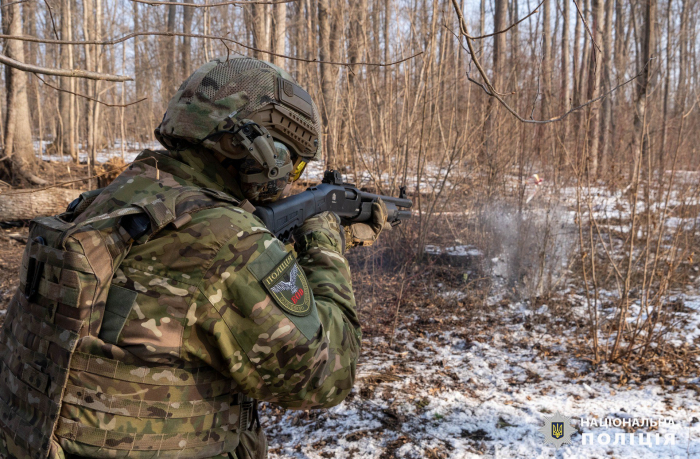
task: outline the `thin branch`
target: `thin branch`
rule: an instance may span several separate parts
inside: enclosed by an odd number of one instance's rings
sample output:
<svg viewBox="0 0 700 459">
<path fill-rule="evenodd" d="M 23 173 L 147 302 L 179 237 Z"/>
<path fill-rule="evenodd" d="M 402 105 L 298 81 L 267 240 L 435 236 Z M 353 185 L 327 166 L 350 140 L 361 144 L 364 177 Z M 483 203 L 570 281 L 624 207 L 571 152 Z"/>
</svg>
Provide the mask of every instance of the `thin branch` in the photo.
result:
<svg viewBox="0 0 700 459">
<path fill-rule="evenodd" d="M 34 73 L 35 77 L 36 77 L 45 85 L 53 89 L 58 91 L 67 93 L 81 97 L 89 100 L 94 101 L 102 105 L 109 107 L 122 108 L 134 105 L 148 99 L 147 97 L 138 100 L 130 103 L 124 104 L 110 104 L 91 97 L 86 95 L 74 92 L 54 86 L 43 79 L 38 74 Z"/>
<path fill-rule="evenodd" d="M 458 17 L 460 26 L 460 32 L 465 38 L 466 43 L 473 62 L 476 67 L 484 82 L 483 84 L 475 80 L 467 73 L 468 80 L 482 88 L 486 94 L 498 100 L 505 109 L 521 122 L 528 124 L 547 124 L 563 120 L 567 116 L 571 113 L 581 109 L 606 97 L 620 88 L 628 84 L 643 75 L 644 69 L 635 76 L 619 85 L 602 95 L 585 103 L 573 108 L 561 115 L 547 120 L 540 120 L 526 119 L 521 116 L 503 100 L 492 84 L 487 75 L 473 48 L 472 38 L 468 34 L 465 20 L 461 10 L 456 0 L 451 0 L 455 11 Z"/>
<path fill-rule="evenodd" d="M 542 6 L 545 0 L 542 0 L 539 5 L 536 6 L 534 10 L 524 17 L 503 30 L 489 34 L 479 36 L 475 37 L 468 37 L 474 40 L 477 40 L 491 37 L 500 34 L 504 33 L 508 31 L 519 24 L 527 19 L 534 14 L 536 14 L 541 6 Z"/>
<path fill-rule="evenodd" d="M 601 52 L 602 52 L 600 47 L 596 42 L 594 36 L 591 31 L 583 13 L 580 8 L 576 0 L 573 0 L 573 4 L 574 3 L 576 7 L 580 17 L 593 43 L 600 53 Z"/>
<path fill-rule="evenodd" d="M 222 45 L 227 49 L 227 61 L 229 60 L 230 54 L 231 51 L 229 47 L 224 40 L 221 40 Z"/>
<path fill-rule="evenodd" d="M 114 81 L 120 82 L 127 81 L 133 81 L 132 77 L 107 74 L 77 69 L 58 69 L 41 67 L 21 62 L 4 55 L 0 55 L 0 63 L 4 64 L 10 67 L 23 71 L 37 74 L 61 76 L 77 78 L 83 78 L 95 80 Z M 1 38 L 5 38 L 14 39 L 18 37 L 10 35 L 6 35 Z"/>
<path fill-rule="evenodd" d="M 49 12 L 50 18 L 52 25 L 53 31 L 56 37 L 56 39 L 59 39 L 58 32 L 57 34 L 56 26 L 52 12 L 52 8 L 48 2 L 48 0 L 44 0 L 45 5 L 46 4 L 48 12 Z"/>
<path fill-rule="evenodd" d="M 271 52 L 271 51 L 250 46 L 236 40 L 230 38 L 212 35 L 180 33 L 181 32 L 134 32 L 115 39 L 102 41 L 94 40 L 77 41 L 73 40 L 64 40 L 44 39 L 36 37 L 23 35 L 12 35 L 0 34 L 0 38 L 39 43 L 65 45 L 99 45 L 108 46 L 115 45 L 140 36 L 192 37 L 191 38 L 207 39 L 225 41 L 236 44 L 248 50 L 264 53 L 269 55 L 302 62 L 346 66 L 358 65 L 380 67 L 388 67 L 402 63 L 423 54 L 423 50 L 408 57 L 393 62 L 387 63 L 358 62 L 354 63 L 343 62 L 323 61 L 316 59 L 307 59 Z M 116 77 L 119 78 L 127 78 L 124 80 L 107 80 L 110 81 L 129 81 L 134 79 L 125 77 Z M 54 73 L 48 73 L 37 71 L 37 73 L 58 75 Z M 62 74 L 58 76 L 74 76 Z M 183 5 L 181 2 L 176 4 Z M 189 7 L 190 3 L 185 5 Z M 26 70 L 32 72 L 34 70 Z"/>
<path fill-rule="evenodd" d="M 31 0 L 21 0 L 17 1 L 11 2 L 0 6 L 0 8 L 3 8 L 16 4 L 26 3 Z"/>
<path fill-rule="evenodd" d="M 208 8 L 220 6 L 233 5 L 260 4 L 265 5 L 274 4 L 293 3 L 300 0 L 288 0 L 264 1 L 250 0 L 252 1 L 228 1 L 209 4 L 198 5 L 196 4 L 186 4 L 185 6 L 193 8 Z M 143 0 L 129 0 L 136 3 L 146 4 L 151 6 L 168 5 L 183 6 L 182 2 L 155 1 Z"/>
</svg>

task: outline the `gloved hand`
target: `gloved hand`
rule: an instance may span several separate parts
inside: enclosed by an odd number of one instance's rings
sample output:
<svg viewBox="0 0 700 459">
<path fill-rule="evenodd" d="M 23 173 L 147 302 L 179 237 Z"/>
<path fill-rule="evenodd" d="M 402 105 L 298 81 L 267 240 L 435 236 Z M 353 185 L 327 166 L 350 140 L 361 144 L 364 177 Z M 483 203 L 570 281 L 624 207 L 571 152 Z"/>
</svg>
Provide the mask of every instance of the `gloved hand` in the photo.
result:
<svg viewBox="0 0 700 459">
<path fill-rule="evenodd" d="M 388 212 L 385 203 L 380 198 L 372 204 L 372 213 L 369 223 L 355 223 L 345 227 L 346 250 L 355 246 L 369 246 L 373 244 L 387 224 Z"/>
<path fill-rule="evenodd" d="M 329 212 L 323 212 L 306 220 L 301 227 L 294 232 L 295 247 L 296 253 L 304 253 L 313 248 L 320 247 L 333 250 L 343 255 L 346 246 L 345 237 L 339 218 L 335 213 Z"/>
</svg>

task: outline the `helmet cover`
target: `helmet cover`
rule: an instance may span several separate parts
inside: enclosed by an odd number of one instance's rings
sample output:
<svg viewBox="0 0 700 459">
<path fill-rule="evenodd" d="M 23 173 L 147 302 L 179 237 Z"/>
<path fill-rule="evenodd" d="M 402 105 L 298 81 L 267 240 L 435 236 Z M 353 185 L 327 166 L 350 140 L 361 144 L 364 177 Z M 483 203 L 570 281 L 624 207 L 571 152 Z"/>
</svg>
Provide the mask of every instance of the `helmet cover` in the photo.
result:
<svg viewBox="0 0 700 459">
<path fill-rule="evenodd" d="M 242 119 L 251 120 L 269 132 L 274 139 L 284 142 L 297 155 L 308 161 L 319 160 L 322 153 L 321 144 L 318 140 L 321 133 L 320 120 L 317 107 L 307 92 L 298 86 L 290 74 L 277 66 L 264 61 L 246 57 L 216 58 L 198 69 L 183 83 L 170 101 L 162 122 L 155 130 L 156 139 L 167 148 L 177 148 L 180 141 L 202 145 L 235 160 L 246 155 L 246 149 L 236 148 L 240 146 L 234 136 L 230 135 Z"/>
</svg>

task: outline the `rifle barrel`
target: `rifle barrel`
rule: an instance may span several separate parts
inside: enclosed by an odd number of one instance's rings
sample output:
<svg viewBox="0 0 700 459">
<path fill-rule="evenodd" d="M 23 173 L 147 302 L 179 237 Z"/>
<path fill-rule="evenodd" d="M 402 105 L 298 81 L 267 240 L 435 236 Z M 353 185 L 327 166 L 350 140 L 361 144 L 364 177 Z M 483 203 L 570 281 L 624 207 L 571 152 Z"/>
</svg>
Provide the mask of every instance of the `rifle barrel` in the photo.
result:
<svg viewBox="0 0 700 459">
<path fill-rule="evenodd" d="M 398 207 L 411 208 L 413 204 L 411 200 L 395 197 L 381 195 L 360 191 L 360 194 L 363 200 L 367 200 L 376 201 L 379 197 L 386 203 L 391 203 Z"/>
</svg>

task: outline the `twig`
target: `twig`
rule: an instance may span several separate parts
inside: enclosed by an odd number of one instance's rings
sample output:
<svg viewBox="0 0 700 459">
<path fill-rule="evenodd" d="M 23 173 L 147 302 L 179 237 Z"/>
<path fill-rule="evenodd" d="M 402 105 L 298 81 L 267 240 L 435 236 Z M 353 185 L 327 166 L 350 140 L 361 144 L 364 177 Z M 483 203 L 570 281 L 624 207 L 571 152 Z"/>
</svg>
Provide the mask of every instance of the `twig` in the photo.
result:
<svg viewBox="0 0 700 459">
<path fill-rule="evenodd" d="M 473 62 L 482 78 L 485 84 L 483 84 L 475 80 L 467 73 L 468 80 L 482 88 L 486 94 L 497 99 L 503 107 L 517 119 L 521 122 L 529 124 L 548 124 L 562 120 L 570 114 L 604 98 L 618 89 L 643 75 L 644 69 L 635 76 L 619 85 L 602 95 L 585 103 L 573 108 L 561 115 L 547 120 L 540 120 L 526 119 L 521 116 L 503 100 L 501 96 L 495 89 L 487 75 L 473 48 L 472 40 L 467 31 L 466 21 L 456 0 L 452 0 L 453 7 L 458 17 L 460 25 L 460 34 L 466 38 L 466 43 Z"/>
<path fill-rule="evenodd" d="M 0 6 L 0 8 L 3 8 L 16 4 L 26 3 L 30 0 L 21 0 L 17 1 L 11 2 Z"/>
<path fill-rule="evenodd" d="M 86 95 L 74 92 L 54 86 L 43 79 L 38 74 L 34 73 L 35 76 L 47 86 L 55 90 L 67 93 L 81 97 L 86 99 L 91 100 L 108 107 L 122 108 L 134 105 L 148 99 L 147 97 L 138 100 L 130 103 L 124 104 L 110 104 L 91 97 Z"/>
<path fill-rule="evenodd" d="M 572 0 L 575 5 L 579 15 L 593 43 L 600 53 L 601 52 L 602 52 L 600 47 L 596 42 L 594 36 L 591 31 L 583 13 L 580 8 L 576 0 Z"/>
<path fill-rule="evenodd" d="M 491 37 L 500 34 L 504 33 L 508 31 L 519 24 L 527 19 L 534 14 L 536 14 L 541 6 L 542 6 L 545 0 L 542 0 L 539 5 L 536 6 L 534 10 L 524 17 L 503 30 L 489 34 L 479 36 L 475 37 L 468 37 L 474 40 L 477 40 Z"/>
<path fill-rule="evenodd" d="M 402 281 L 397 301 L 396 307 L 395 318 L 392 330 L 390 341 L 389 348 L 393 347 L 394 338 L 397 325 L 398 321 L 400 306 L 405 285 L 406 279 L 406 266 L 404 266 L 403 271 Z"/>
<path fill-rule="evenodd" d="M 10 67 L 23 71 L 37 74 L 50 75 L 98 80 L 124 82 L 125 81 L 133 81 L 132 77 L 107 74 L 77 69 L 70 70 L 68 69 L 58 69 L 41 67 L 21 62 L 4 55 L 0 54 L 0 63 L 4 64 Z M 9 35 L 5 35 L 0 38 L 16 39 L 16 36 Z"/>
<path fill-rule="evenodd" d="M 230 54 L 231 51 L 229 47 L 224 40 L 221 40 L 222 45 L 227 49 L 227 61 L 229 60 Z"/>
<path fill-rule="evenodd" d="M 60 39 L 57 32 L 55 23 L 54 18 L 52 12 L 52 8 L 48 2 L 48 0 L 44 0 L 45 5 L 46 4 L 50 17 L 52 25 L 53 31 L 56 37 L 56 39 Z"/>
<path fill-rule="evenodd" d="M 355 62 L 356 63 L 325 61 L 297 57 L 276 53 L 271 51 L 250 46 L 230 38 L 211 35 L 174 32 L 134 32 L 115 39 L 102 41 L 94 40 L 77 41 L 71 40 L 62 40 L 44 39 L 32 36 L 0 34 L 0 38 L 48 44 L 69 45 L 99 45 L 108 46 L 115 45 L 136 37 L 143 36 L 188 37 L 194 38 L 226 41 L 235 44 L 249 50 L 264 53 L 269 55 L 302 62 L 344 66 L 358 65 L 380 67 L 387 67 L 399 64 L 421 55 L 423 51 L 418 52 L 408 57 L 389 63 Z M 102 76 L 106 75 L 77 70 L 71 72 L 80 72 L 81 76 L 64 73 L 49 73 L 45 70 L 58 71 L 54 69 L 45 69 L 36 67 L 38 73 L 62 76 L 76 76 L 88 78 L 91 77 L 81 75 L 89 73 Z M 112 77 L 121 79 L 107 79 L 109 81 L 130 81 L 134 78 L 108 75 Z M 27 70 L 17 67 L 21 70 L 33 72 L 35 70 Z M 72 71 L 60 70 L 60 72 L 70 72 Z M 91 78 L 105 80 L 106 78 Z M 191 4 L 185 4 L 188 8 Z M 183 5 L 181 2 L 176 4 Z M 27 64 L 18 63 L 26 66 Z"/>
<path fill-rule="evenodd" d="M 263 5 L 276 4 L 293 3 L 299 0 L 288 0 L 264 1 L 250 0 L 252 1 L 228 1 L 202 5 L 188 4 L 184 5 L 185 7 L 200 8 L 207 8 L 230 5 L 262 4 Z M 152 6 L 167 5 L 184 6 L 183 3 L 178 2 L 159 1 L 137 0 L 129 0 L 133 2 L 145 4 Z"/>
</svg>

